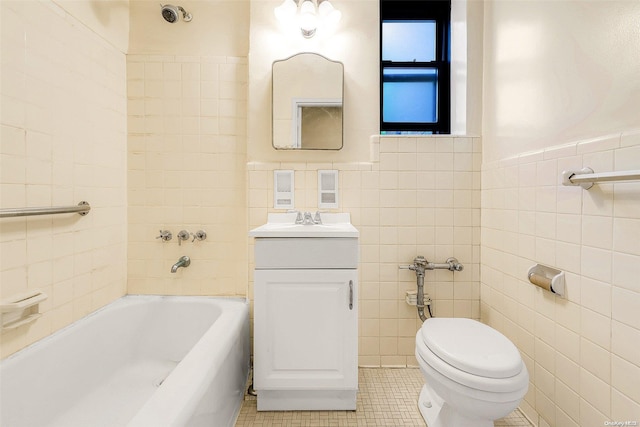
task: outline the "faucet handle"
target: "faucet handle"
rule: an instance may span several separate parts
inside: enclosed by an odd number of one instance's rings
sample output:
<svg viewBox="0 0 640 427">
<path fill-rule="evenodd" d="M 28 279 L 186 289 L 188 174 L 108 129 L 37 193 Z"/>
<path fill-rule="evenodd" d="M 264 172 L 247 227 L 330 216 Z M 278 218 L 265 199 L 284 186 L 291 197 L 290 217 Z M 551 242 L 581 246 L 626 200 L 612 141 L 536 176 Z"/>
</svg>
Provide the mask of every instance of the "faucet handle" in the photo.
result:
<svg viewBox="0 0 640 427">
<path fill-rule="evenodd" d="M 295 223 L 297 224 L 301 224 L 303 221 L 303 216 L 301 211 L 293 209 L 289 209 L 288 211 L 287 209 L 287 213 L 295 213 L 296 215 Z"/>
<path fill-rule="evenodd" d="M 168 241 L 172 239 L 172 233 L 168 230 L 159 230 L 160 235 L 156 237 L 156 239 L 160 239 L 165 242 Z"/>
<path fill-rule="evenodd" d="M 189 239 L 190 233 L 186 230 L 181 230 L 177 235 L 179 246 L 181 246 L 181 242 Z"/>
<path fill-rule="evenodd" d="M 207 235 L 207 234 L 204 230 L 200 230 L 195 233 L 191 233 L 191 234 L 193 237 L 192 242 L 194 242 L 196 240 L 201 241 L 206 239 Z"/>
<path fill-rule="evenodd" d="M 297 210 L 290 210 L 286 212 L 289 213 L 296 213 L 295 223 L 298 224 L 304 223 L 303 222 L 303 213 Z"/>
</svg>

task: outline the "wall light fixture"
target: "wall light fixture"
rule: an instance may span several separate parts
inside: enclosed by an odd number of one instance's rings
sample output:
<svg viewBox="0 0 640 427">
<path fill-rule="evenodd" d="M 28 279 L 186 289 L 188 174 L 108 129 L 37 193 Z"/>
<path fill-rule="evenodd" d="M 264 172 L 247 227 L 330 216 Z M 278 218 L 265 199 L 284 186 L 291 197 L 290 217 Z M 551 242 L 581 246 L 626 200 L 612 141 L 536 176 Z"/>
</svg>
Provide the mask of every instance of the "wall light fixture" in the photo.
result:
<svg viewBox="0 0 640 427">
<path fill-rule="evenodd" d="M 341 18 L 341 12 L 335 9 L 329 0 L 283 0 L 282 4 L 274 9 L 274 13 L 278 20 L 286 25 L 295 25 L 300 28 L 302 35 L 306 38 L 310 38 L 314 36 L 318 28 L 323 27 L 329 27 L 336 24 Z"/>
</svg>

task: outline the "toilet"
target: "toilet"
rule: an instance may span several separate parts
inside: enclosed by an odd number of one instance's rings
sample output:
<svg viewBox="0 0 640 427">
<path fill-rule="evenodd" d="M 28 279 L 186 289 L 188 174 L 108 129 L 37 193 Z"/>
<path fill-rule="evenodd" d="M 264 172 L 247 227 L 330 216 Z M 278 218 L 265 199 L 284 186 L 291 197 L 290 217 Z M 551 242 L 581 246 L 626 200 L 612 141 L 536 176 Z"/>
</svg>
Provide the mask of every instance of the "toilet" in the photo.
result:
<svg viewBox="0 0 640 427">
<path fill-rule="evenodd" d="M 419 409 L 429 427 L 493 427 L 493 421 L 507 415 L 516 408 L 528 390 L 529 375 L 518 350 L 512 342 L 499 332 L 484 324 L 474 320 L 465 318 L 428 318 L 416 335 L 416 357 L 425 381 L 418 400 Z"/>
</svg>

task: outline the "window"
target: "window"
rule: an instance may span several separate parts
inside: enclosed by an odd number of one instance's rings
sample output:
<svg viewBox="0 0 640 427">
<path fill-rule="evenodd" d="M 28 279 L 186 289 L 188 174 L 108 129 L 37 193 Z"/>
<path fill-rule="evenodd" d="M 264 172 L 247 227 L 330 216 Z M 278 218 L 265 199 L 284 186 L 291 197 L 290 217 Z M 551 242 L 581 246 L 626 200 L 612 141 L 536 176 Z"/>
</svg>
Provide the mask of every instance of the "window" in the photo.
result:
<svg viewBox="0 0 640 427">
<path fill-rule="evenodd" d="M 380 46 L 381 65 L 380 70 L 380 132 L 386 134 L 409 132 L 436 133 L 446 134 L 450 132 L 450 0 L 380 0 L 381 39 Z"/>
</svg>

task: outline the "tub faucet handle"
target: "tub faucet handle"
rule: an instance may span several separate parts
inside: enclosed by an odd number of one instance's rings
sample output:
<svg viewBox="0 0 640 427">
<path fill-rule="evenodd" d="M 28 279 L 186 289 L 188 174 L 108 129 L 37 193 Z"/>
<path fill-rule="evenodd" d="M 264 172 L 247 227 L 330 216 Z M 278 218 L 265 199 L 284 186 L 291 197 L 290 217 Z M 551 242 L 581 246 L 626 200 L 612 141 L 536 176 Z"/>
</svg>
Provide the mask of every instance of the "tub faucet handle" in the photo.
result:
<svg viewBox="0 0 640 427">
<path fill-rule="evenodd" d="M 190 233 L 186 230 L 181 230 L 177 235 L 179 246 L 181 246 L 181 242 L 189 239 Z"/>
<path fill-rule="evenodd" d="M 207 235 L 207 234 L 204 230 L 200 230 L 195 233 L 190 234 L 193 236 L 192 242 L 194 242 L 196 240 L 201 241 L 206 239 Z"/>
<path fill-rule="evenodd" d="M 168 241 L 172 239 L 172 233 L 168 230 L 159 230 L 160 235 L 156 237 L 156 239 L 160 239 L 165 242 Z"/>
</svg>

